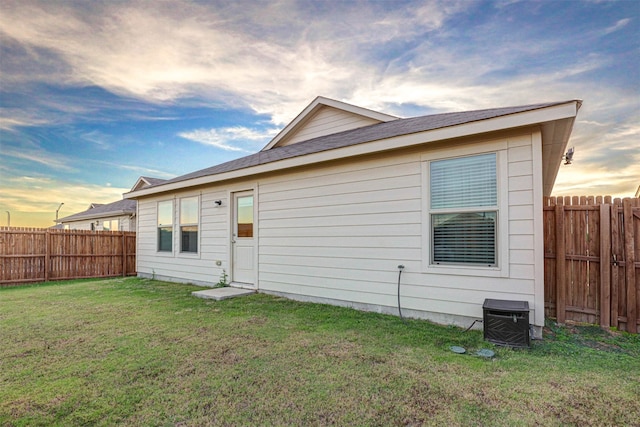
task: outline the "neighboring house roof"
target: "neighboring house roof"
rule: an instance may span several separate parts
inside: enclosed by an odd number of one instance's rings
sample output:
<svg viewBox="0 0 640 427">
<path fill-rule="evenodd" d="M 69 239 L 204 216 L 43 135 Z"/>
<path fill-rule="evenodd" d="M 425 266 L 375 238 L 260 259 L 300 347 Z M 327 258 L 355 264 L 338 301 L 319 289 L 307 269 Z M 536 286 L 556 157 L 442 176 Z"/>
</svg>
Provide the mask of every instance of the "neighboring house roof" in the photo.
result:
<svg viewBox="0 0 640 427">
<path fill-rule="evenodd" d="M 99 205 L 93 204 L 94 207 L 82 212 L 71 215 L 57 220 L 58 223 L 63 223 L 90 219 L 111 217 L 112 216 L 136 214 L 137 202 L 134 200 L 124 199 L 112 203 Z"/>
<path fill-rule="evenodd" d="M 543 147 L 543 163 L 548 166 L 544 172 L 544 194 L 550 194 L 577 112 L 581 105 L 581 100 L 567 101 L 432 115 L 403 119 L 398 119 L 318 137 L 290 145 L 268 147 L 257 153 L 181 176 L 125 194 L 125 198 L 131 198 L 234 178 L 311 163 L 400 148 L 409 146 L 525 126 L 542 125 Z M 338 150 L 363 144 L 363 148 L 338 154 Z M 421 133 L 420 138 L 400 140 L 394 138 Z M 307 157 L 307 162 L 291 163 L 283 160 Z M 327 156 L 317 155 L 330 150 L 336 150 Z M 377 145 L 364 144 L 381 142 Z"/>
</svg>

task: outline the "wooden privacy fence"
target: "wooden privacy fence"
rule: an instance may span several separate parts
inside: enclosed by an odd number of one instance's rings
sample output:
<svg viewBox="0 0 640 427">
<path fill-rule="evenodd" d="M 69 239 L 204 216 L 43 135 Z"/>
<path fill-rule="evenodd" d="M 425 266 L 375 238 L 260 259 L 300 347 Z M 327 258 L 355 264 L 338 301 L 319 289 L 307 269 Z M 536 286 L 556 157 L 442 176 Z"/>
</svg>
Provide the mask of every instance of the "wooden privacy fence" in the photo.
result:
<svg viewBox="0 0 640 427">
<path fill-rule="evenodd" d="M 0 227 L 0 286 L 52 280 L 64 280 L 81 278 L 125 276 L 136 274 L 136 232 L 66 230 L 7 227 Z"/>
<path fill-rule="evenodd" d="M 545 302 L 545 317 L 555 317 L 561 324 L 567 320 L 597 324 L 606 327 L 614 327 L 634 333 L 638 331 L 640 304 L 640 199 L 600 197 L 549 197 L 544 199 Z"/>
</svg>

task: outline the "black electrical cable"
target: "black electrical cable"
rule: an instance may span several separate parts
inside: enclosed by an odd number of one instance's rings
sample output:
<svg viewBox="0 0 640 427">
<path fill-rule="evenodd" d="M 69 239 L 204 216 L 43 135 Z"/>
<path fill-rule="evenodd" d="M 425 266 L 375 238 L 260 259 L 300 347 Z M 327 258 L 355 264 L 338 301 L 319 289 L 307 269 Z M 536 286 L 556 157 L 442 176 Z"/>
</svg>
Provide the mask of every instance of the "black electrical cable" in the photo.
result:
<svg viewBox="0 0 640 427">
<path fill-rule="evenodd" d="M 398 265 L 399 274 L 398 277 L 397 296 L 398 303 L 398 307 L 400 319 L 404 322 L 406 322 L 405 321 L 402 314 L 400 299 L 400 281 L 402 272 L 404 268 L 404 265 Z"/>
<path fill-rule="evenodd" d="M 467 332 L 478 322 L 482 323 L 483 321 L 484 320 L 477 319 L 463 332 Z"/>
</svg>

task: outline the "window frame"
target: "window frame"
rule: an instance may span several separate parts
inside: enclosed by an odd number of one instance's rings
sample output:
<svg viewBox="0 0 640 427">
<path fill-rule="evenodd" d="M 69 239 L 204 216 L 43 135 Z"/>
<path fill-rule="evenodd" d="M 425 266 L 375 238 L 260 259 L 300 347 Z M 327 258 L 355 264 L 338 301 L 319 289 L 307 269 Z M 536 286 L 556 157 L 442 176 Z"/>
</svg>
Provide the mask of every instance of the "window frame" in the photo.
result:
<svg viewBox="0 0 640 427">
<path fill-rule="evenodd" d="M 114 219 L 102 220 L 102 230 L 105 231 L 120 231 L 120 222 L 118 218 Z M 105 224 L 109 224 L 107 225 L 105 229 Z"/>
<path fill-rule="evenodd" d="M 178 254 L 186 256 L 199 256 L 200 252 L 200 226 L 201 208 L 199 195 L 190 195 L 179 198 L 178 202 L 179 212 L 177 224 L 178 231 L 179 249 Z M 183 250 L 183 227 L 196 227 L 195 247 L 195 251 Z M 195 199 L 195 208 L 196 222 L 187 222 L 183 223 L 183 202 L 189 199 Z"/>
<path fill-rule="evenodd" d="M 509 233 L 508 210 L 508 176 L 507 149 L 506 144 L 501 141 L 496 141 L 486 145 L 482 151 L 475 150 L 470 146 L 466 146 L 449 149 L 437 150 L 421 155 L 422 167 L 422 272 L 429 273 L 493 277 L 509 277 L 509 256 L 508 245 Z M 494 153 L 496 157 L 496 177 L 497 205 L 493 207 L 468 207 L 452 209 L 431 209 L 430 163 L 438 161 Z M 495 265 L 489 266 L 480 264 L 446 263 L 433 263 L 433 239 L 432 214 L 447 213 L 453 213 L 453 211 L 462 212 L 496 212 L 495 251 Z"/>
<path fill-rule="evenodd" d="M 435 159 L 429 162 L 429 180 L 428 184 L 430 189 L 429 207 L 430 235 L 430 257 L 429 261 L 431 265 L 469 266 L 482 267 L 498 267 L 497 244 L 497 225 L 499 213 L 498 200 L 497 153 L 484 153 L 479 154 L 441 159 Z M 437 228 L 442 225 L 461 216 L 480 215 L 484 217 L 487 213 L 493 220 L 493 232 L 491 245 L 487 239 L 484 249 L 493 249 L 491 253 L 482 251 L 475 252 L 478 255 L 493 259 L 491 262 L 472 262 L 468 260 L 461 259 L 453 261 L 436 260 L 436 248 Z M 490 190 L 484 192 L 483 196 L 489 196 L 489 201 L 480 196 L 475 203 L 468 204 L 469 199 L 453 190 L 464 189 L 466 185 L 459 186 L 462 179 L 454 182 L 449 171 L 453 169 L 461 169 L 466 161 L 480 160 L 483 157 L 482 163 L 472 164 L 473 168 L 491 166 L 493 174 L 489 178 Z M 435 183 L 434 176 L 439 173 L 447 175 L 449 179 L 444 178 L 437 182 L 442 185 L 438 194 L 438 200 L 442 206 L 434 207 L 434 188 Z M 465 219 L 454 222 L 455 226 L 470 227 L 469 222 Z M 468 229 L 452 235 L 454 241 L 465 238 L 464 234 Z M 466 181 L 477 181 L 483 177 L 479 175 L 466 175 Z M 436 218 L 442 217 L 447 218 L 443 223 L 436 224 Z M 459 258 L 469 257 L 469 253 L 464 254 L 459 253 L 455 256 Z M 437 164 L 442 164 L 439 172 L 433 167 Z M 475 196 L 467 192 L 467 196 Z"/>
<path fill-rule="evenodd" d="M 161 200 L 156 202 L 156 253 L 166 255 L 173 255 L 174 251 L 174 238 L 175 204 L 174 199 L 170 199 L 166 200 Z M 171 228 L 171 236 L 169 241 L 171 242 L 171 248 L 168 250 L 161 250 L 161 241 L 160 237 L 161 229 L 165 229 L 167 228 Z M 160 205 L 169 203 L 171 207 L 171 222 L 166 224 L 160 222 Z"/>
</svg>

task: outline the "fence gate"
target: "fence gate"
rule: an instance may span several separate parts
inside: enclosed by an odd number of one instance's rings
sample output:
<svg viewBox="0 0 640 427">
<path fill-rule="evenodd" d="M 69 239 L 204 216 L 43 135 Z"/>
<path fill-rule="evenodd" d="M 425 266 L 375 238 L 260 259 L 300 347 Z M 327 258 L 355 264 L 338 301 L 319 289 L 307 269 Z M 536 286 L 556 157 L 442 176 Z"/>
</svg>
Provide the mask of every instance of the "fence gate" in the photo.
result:
<svg viewBox="0 0 640 427">
<path fill-rule="evenodd" d="M 545 298 L 545 317 L 555 317 L 561 324 L 567 320 L 599 324 L 604 327 L 614 327 L 634 333 L 638 332 L 640 304 L 640 199 L 627 198 L 623 199 L 599 196 L 595 197 L 549 197 L 544 199 Z"/>
</svg>

